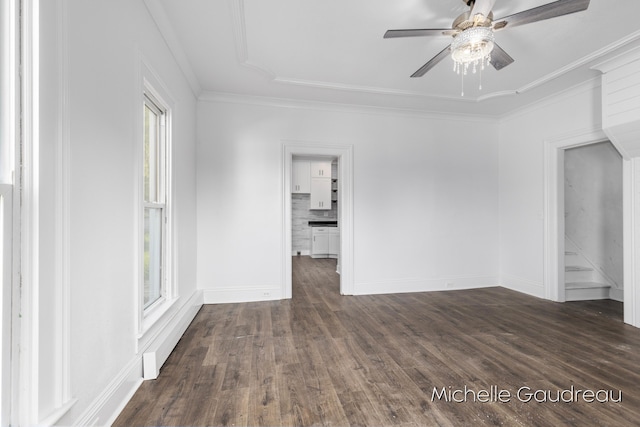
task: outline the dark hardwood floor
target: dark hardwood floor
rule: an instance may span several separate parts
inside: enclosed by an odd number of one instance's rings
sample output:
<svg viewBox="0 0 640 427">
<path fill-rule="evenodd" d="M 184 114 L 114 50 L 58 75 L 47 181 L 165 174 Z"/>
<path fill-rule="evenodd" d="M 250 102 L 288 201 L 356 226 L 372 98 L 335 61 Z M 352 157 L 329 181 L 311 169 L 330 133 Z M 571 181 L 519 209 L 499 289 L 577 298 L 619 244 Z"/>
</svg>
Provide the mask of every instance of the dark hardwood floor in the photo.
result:
<svg viewBox="0 0 640 427">
<path fill-rule="evenodd" d="M 116 421 L 117 426 L 183 426 L 226 425 L 231 426 L 356 425 L 377 426 L 576 425 L 631 426 L 640 423 L 640 330 L 622 323 L 622 303 L 607 301 L 556 304 L 500 288 L 427 293 L 368 296 L 340 296 L 334 261 L 295 257 L 293 261 L 293 300 L 204 306 L 164 365 L 157 380 L 144 382 Z M 520 387 L 529 387 L 539 400 L 555 400 L 559 391 L 568 402 L 525 402 L 528 395 L 517 395 Z M 469 391 L 460 403 L 433 396 L 434 387 L 462 400 L 465 385 Z M 590 393 L 570 393 L 574 390 L 593 390 L 600 399 L 618 400 L 621 391 L 621 402 L 588 402 Z M 511 394 L 509 401 L 496 401 L 493 386 Z M 483 391 L 491 393 L 488 403 L 480 401 Z"/>
</svg>

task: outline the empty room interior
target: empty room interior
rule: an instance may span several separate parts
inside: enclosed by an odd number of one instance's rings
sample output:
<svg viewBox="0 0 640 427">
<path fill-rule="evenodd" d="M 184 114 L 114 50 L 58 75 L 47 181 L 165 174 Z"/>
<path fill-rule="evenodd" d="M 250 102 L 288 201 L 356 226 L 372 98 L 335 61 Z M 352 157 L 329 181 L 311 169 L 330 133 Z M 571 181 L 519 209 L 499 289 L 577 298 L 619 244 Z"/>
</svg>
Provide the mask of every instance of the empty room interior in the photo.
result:
<svg viewBox="0 0 640 427">
<path fill-rule="evenodd" d="M 267 426 L 320 425 L 466 426 L 475 425 L 633 425 L 640 419 L 640 29 L 640 1 L 628 0 L 526 0 L 274 1 L 252 0 L 2 0 L 2 100 L 0 136 L 1 331 L 0 422 L 2 426 L 204 425 Z"/>
</svg>

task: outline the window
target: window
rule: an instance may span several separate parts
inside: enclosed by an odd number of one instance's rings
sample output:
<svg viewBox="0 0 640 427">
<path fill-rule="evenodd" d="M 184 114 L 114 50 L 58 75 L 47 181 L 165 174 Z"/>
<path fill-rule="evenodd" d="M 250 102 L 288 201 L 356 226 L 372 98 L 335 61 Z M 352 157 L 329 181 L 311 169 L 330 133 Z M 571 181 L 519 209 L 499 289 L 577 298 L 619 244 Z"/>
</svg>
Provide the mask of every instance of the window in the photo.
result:
<svg viewBox="0 0 640 427">
<path fill-rule="evenodd" d="M 143 107 L 144 130 L 143 135 L 143 188 L 142 209 L 143 213 L 142 240 L 143 253 L 142 266 L 142 309 L 144 314 L 148 313 L 155 307 L 168 298 L 167 277 L 168 279 L 167 260 L 169 254 L 167 241 L 169 172 L 168 163 L 168 128 L 167 123 L 168 109 L 149 91 L 145 91 Z"/>
</svg>

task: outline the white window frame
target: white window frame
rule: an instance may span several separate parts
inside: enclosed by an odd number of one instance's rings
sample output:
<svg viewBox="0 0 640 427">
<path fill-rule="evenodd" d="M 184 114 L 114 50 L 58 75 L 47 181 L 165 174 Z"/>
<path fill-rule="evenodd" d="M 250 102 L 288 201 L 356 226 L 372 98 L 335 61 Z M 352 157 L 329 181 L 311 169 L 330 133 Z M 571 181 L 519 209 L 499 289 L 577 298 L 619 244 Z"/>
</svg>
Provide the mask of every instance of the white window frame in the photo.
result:
<svg viewBox="0 0 640 427">
<path fill-rule="evenodd" d="M 145 189 L 143 187 L 143 237 L 144 235 L 145 223 L 144 214 L 147 209 L 161 210 L 160 239 L 160 267 L 159 276 L 160 286 L 158 298 L 146 305 L 144 291 L 145 287 L 144 270 L 143 266 L 142 297 L 142 302 L 143 316 L 145 317 L 152 313 L 156 307 L 161 306 L 166 299 L 167 291 L 166 263 L 167 259 L 166 241 L 168 220 L 167 207 L 167 194 L 168 180 L 166 163 L 168 159 L 166 147 L 167 141 L 166 129 L 167 123 L 167 109 L 152 94 L 145 90 L 143 105 L 143 111 L 148 109 L 155 114 L 159 123 L 157 125 L 157 136 L 153 144 L 157 144 L 156 151 L 157 165 L 154 175 L 157 175 L 157 181 L 154 186 L 154 201 L 150 201 L 146 199 Z M 155 177 L 149 181 L 156 181 Z"/>
<path fill-rule="evenodd" d="M 136 274 L 137 294 L 137 328 L 138 332 L 137 351 L 144 351 L 154 335 L 154 327 L 167 313 L 174 304 L 178 297 L 174 273 L 174 254 L 172 189 L 173 185 L 172 166 L 172 110 L 173 100 L 157 75 L 143 61 L 140 73 L 140 89 L 136 98 L 136 111 L 138 115 L 139 130 L 136 134 L 136 169 L 138 178 L 136 212 L 137 222 L 136 241 L 138 265 Z M 160 192 L 163 196 L 164 203 L 150 203 L 145 201 L 144 186 L 144 110 L 148 100 L 163 114 L 160 139 L 162 148 L 164 184 Z M 163 207 L 162 236 L 162 281 L 160 298 L 146 308 L 144 304 L 144 244 L 145 208 Z"/>
</svg>

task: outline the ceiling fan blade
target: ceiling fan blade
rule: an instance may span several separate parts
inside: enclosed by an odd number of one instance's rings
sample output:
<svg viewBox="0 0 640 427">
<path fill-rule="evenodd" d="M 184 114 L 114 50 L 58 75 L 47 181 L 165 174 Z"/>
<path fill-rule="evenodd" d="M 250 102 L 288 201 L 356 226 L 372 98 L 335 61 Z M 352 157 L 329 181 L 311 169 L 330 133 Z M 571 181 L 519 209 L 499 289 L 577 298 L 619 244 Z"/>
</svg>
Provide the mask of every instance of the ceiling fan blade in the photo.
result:
<svg viewBox="0 0 640 427">
<path fill-rule="evenodd" d="M 451 29 L 404 29 L 400 30 L 389 30 L 385 33 L 383 38 L 391 38 L 408 37 L 431 36 L 436 36 L 445 35 L 446 33 L 451 31 Z"/>
<path fill-rule="evenodd" d="M 557 0 L 557 1 L 511 15 L 505 17 L 496 21 L 495 29 L 517 26 L 544 20 L 577 12 L 586 10 L 589 6 L 590 0 Z"/>
<path fill-rule="evenodd" d="M 496 0 L 476 0 L 474 4 L 470 15 L 472 18 L 479 14 L 482 15 L 484 19 L 488 18 L 492 10 Z"/>
<path fill-rule="evenodd" d="M 413 74 L 412 73 L 411 77 L 421 77 L 427 72 L 441 61 L 446 57 L 449 56 L 450 46 L 449 45 L 425 64 Z"/>
<path fill-rule="evenodd" d="M 494 43 L 494 47 L 491 53 L 491 58 L 490 62 L 496 70 L 500 70 L 514 62 L 514 59 L 509 55 L 498 45 Z"/>
</svg>

